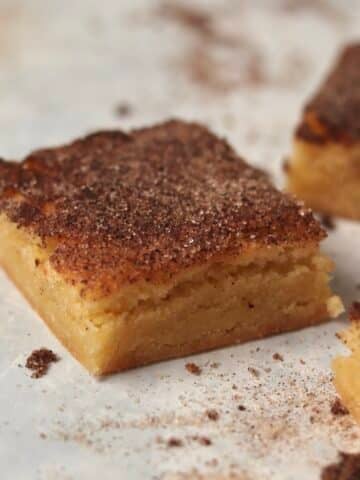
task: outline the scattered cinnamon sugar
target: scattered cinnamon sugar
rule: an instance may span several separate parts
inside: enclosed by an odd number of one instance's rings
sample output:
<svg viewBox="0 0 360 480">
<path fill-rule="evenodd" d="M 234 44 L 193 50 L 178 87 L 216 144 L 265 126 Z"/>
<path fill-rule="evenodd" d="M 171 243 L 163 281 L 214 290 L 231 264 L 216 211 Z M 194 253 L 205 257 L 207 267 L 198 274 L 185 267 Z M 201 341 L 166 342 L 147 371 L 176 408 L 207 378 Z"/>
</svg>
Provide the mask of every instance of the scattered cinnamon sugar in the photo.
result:
<svg viewBox="0 0 360 480">
<path fill-rule="evenodd" d="M 323 226 L 328 230 L 333 230 L 337 227 L 336 226 L 335 222 L 332 216 L 324 214 L 325 215 L 322 215 L 320 219 Z"/>
<path fill-rule="evenodd" d="M 209 419 L 213 421 L 217 421 L 218 420 L 220 416 L 217 410 L 213 409 L 210 409 L 206 411 L 206 414 Z"/>
<path fill-rule="evenodd" d="M 173 447 L 182 447 L 183 445 L 183 441 L 181 439 L 174 437 L 170 437 L 167 442 L 167 446 L 172 448 Z"/>
<path fill-rule="evenodd" d="M 40 265 L 40 261 L 37 257 L 34 262 L 35 263 L 35 267 L 38 267 Z"/>
<path fill-rule="evenodd" d="M 217 16 L 208 10 L 173 2 L 164 2 L 156 12 L 167 20 L 171 21 L 191 32 L 193 39 L 191 47 L 184 52 L 182 64 L 191 80 L 200 86 L 218 93 L 229 91 L 241 85 L 257 87 L 266 83 L 268 79 L 264 69 L 264 59 L 261 50 L 246 36 L 238 33 L 235 35 L 218 27 Z M 219 50 L 226 56 L 224 61 L 219 58 Z M 237 66 L 241 58 L 241 67 Z"/>
<path fill-rule="evenodd" d="M 360 302 L 358 301 L 354 301 L 356 302 L 353 302 L 349 310 L 349 317 L 350 321 L 355 322 L 359 322 L 360 320 Z"/>
<path fill-rule="evenodd" d="M 185 367 L 188 372 L 194 375 L 200 376 L 199 375 L 201 374 L 202 370 L 198 365 L 192 362 L 190 362 L 186 364 Z"/>
<path fill-rule="evenodd" d="M 27 368 L 33 371 L 31 378 L 37 379 L 40 378 L 46 374 L 49 368 L 50 364 L 58 361 L 59 359 L 57 355 L 53 351 L 46 348 L 40 348 L 42 349 L 34 350 L 26 360 L 26 368 Z"/>
<path fill-rule="evenodd" d="M 360 453 L 354 454 L 347 454 L 341 452 L 339 461 L 324 468 L 321 476 L 321 480 L 356 480 L 360 479 Z"/>
<path fill-rule="evenodd" d="M 279 353 L 277 352 L 273 354 L 272 358 L 277 361 L 284 361 L 284 357 Z"/>
<path fill-rule="evenodd" d="M 245 411 L 246 409 L 247 408 L 243 405 L 238 405 L 238 407 L 237 407 L 239 411 Z"/>
<path fill-rule="evenodd" d="M 331 406 L 331 413 L 336 416 L 340 416 L 347 415 L 349 414 L 349 410 L 342 404 L 341 400 L 337 397 L 333 402 Z"/>
</svg>

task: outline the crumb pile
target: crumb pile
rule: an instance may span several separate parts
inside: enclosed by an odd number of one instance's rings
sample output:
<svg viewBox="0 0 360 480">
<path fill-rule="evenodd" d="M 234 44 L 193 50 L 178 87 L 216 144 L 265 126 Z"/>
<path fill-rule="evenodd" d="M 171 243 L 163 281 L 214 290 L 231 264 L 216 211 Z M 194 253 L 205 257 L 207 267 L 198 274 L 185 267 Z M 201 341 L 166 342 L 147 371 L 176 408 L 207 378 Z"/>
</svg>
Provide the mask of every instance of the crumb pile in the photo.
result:
<svg viewBox="0 0 360 480">
<path fill-rule="evenodd" d="M 47 372 L 51 363 L 57 362 L 59 359 L 57 355 L 53 351 L 46 348 L 41 348 L 33 351 L 27 359 L 25 366 L 33 372 L 31 378 L 37 379 L 43 377 Z"/>
</svg>

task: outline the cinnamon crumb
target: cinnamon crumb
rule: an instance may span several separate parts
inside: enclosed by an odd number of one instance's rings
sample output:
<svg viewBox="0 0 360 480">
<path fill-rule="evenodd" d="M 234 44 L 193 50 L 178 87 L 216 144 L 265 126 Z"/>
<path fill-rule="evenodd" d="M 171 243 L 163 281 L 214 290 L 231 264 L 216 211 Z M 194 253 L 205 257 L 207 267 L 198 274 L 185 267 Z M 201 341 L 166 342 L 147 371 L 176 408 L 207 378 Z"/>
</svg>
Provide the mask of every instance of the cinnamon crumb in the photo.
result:
<svg viewBox="0 0 360 480">
<path fill-rule="evenodd" d="M 238 407 L 237 407 L 239 411 L 245 411 L 246 409 L 247 408 L 243 405 L 238 405 Z"/>
<path fill-rule="evenodd" d="M 284 359 L 282 355 L 277 352 L 273 354 L 272 358 L 275 360 L 280 361 L 284 361 Z"/>
<path fill-rule="evenodd" d="M 260 371 L 253 367 L 248 367 L 248 370 L 254 377 L 259 378 L 260 376 Z"/>
<path fill-rule="evenodd" d="M 35 267 L 38 267 L 40 265 L 40 261 L 37 257 L 34 262 L 35 263 Z"/>
<path fill-rule="evenodd" d="M 343 405 L 339 398 L 336 398 L 333 402 L 331 406 L 331 413 L 336 416 L 342 416 L 347 415 L 349 414 L 349 410 Z"/>
<path fill-rule="evenodd" d="M 219 418 L 219 413 L 214 409 L 210 409 L 206 411 L 206 414 L 209 419 L 213 421 L 217 421 Z"/>
<path fill-rule="evenodd" d="M 173 447 L 182 447 L 183 445 L 183 443 L 181 439 L 173 437 L 170 437 L 167 442 L 167 446 L 172 448 Z"/>
<path fill-rule="evenodd" d="M 121 102 L 115 106 L 115 112 L 116 116 L 121 117 L 121 118 L 129 116 L 133 113 L 133 109 L 131 105 L 129 103 L 125 102 Z"/>
<path fill-rule="evenodd" d="M 198 365 L 192 362 L 190 362 L 186 364 L 185 367 L 188 372 L 194 375 L 200 376 L 199 375 L 201 374 L 202 370 Z"/>
<path fill-rule="evenodd" d="M 33 351 L 27 359 L 25 366 L 29 369 L 33 371 L 31 378 L 37 379 L 42 377 L 47 373 L 50 364 L 58 361 L 59 359 L 57 355 L 51 350 L 44 348 Z"/>
<path fill-rule="evenodd" d="M 204 446 L 208 446 L 212 444 L 212 441 L 208 437 L 196 435 L 191 438 L 196 441 L 201 445 Z"/>
<path fill-rule="evenodd" d="M 210 365 L 211 368 L 216 369 L 220 366 L 220 363 L 218 362 L 212 362 Z"/>
<path fill-rule="evenodd" d="M 354 302 L 353 302 L 349 310 L 349 317 L 350 321 L 355 322 L 359 322 L 360 320 L 360 302 L 356 301 Z"/>
</svg>

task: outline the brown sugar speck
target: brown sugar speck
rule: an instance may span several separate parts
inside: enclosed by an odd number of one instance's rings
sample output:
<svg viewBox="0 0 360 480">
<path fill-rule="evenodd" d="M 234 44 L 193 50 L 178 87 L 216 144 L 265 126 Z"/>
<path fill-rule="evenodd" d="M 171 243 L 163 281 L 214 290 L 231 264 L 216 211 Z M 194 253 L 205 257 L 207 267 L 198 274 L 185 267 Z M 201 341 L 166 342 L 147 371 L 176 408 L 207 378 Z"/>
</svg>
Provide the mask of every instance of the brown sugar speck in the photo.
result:
<svg viewBox="0 0 360 480">
<path fill-rule="evenodd" d="M 210 409 L 206 411 L 206 414 L 209 419 L 213 421 L 217 421 L 219 418 L 219 414 L 217 410 L 213 409 Z"/>
<path fill-rule="evenodd" d="M 321 476 L 321 480 L 360 480 L 360 453 L 352 454 L 340 453 L 340 458 L 338 462 L 330 465 L 324 468 Z"/>
<path fill-rule="evenodd" d="M 279 353 L 277 353 L 277 352 L 273 354 L 272 358 L 277 361 L 284 361 L 284 360 L 283 356 Z"/>
<path fill-rule="evenodd" d="M 47 373 L 50 364 L 58 361 L 59 359 L 57 355 L 52 351 L 45 348 L 41 348 L 33 351 L 26 361 L 25 367 L 33 371 L 31 378 L 35 378 L 35 379 L 39 378 L 43 376 Z"/>
<path fill-rule="evenodd" d="M 332 402 L 331 407 L 331 413 L 336 416 L 342 416 L 347 415 L 349 414 L 349 410 L 343 405 L 339 398 L 337 398 Z"/>
<path fill-rule="evenodd" d="M 200 376 L 199 375 L 201 374 L 202 370 L 198 365 L 192 362 L 190 362 L 186 364 L 185 367 L 188 372 L 194 375 Z"/>
<path fill-rule="evenodd" d="M 360 302 L 356 301 L 354 302 L 353 302 L 349 310 L 349 317 L 350 321 L 355 322 L 360 322 Z"/>
<path fill-rule="evenodd" d="M 34 264 L 35 262 L 35 267 L 38 267 L 40 264 L 40 260 L 36 258 Z"/>
<path fill-rule="evenodd" d="M 167 442 L 167 446 L 172 448 L 173 447 L 182 447 L 183 445 L 183 441 L 181 439 L 174 437 L 170 437 Z"/>
</svg>

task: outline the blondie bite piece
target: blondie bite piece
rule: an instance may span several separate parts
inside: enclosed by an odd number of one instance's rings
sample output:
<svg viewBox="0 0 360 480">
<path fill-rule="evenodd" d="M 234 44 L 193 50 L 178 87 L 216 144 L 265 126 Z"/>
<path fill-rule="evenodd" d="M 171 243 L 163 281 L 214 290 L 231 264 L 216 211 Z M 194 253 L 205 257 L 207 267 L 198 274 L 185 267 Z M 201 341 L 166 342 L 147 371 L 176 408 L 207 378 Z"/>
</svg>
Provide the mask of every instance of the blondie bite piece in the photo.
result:
<svg viewBox="0 0 360 480">
<path fill-rule="evenodd" d="M 0 263 L 59 339 L 90 372 L 99 375 L 174 357 L 181 356 L 316 324 L 340 312 L 342 302 L 331 293 L 328 283 L 332 263 L 318 251 L 325 233 L 310 211 L 273 187 L 264 174 L 245 163 L 224 140 L 220 139 L 198 124 L 172 120 L 162 124 L 125 133 L 121 131 L 106 131 L 93 134 L 65 146 L 36 151 L 19 163 L 0 161 Z"/>
<path fill-rule="evenodd" d="M 324 213 L 337 215 L 360 220 L 360 43 L 351 45 L 344 49 L 331 73 L 315 95 L 305 107 L 302 119 L 295 133 L 293 153 L 289 165 L 288 188 L 313 209 Z"/>
</svg>

